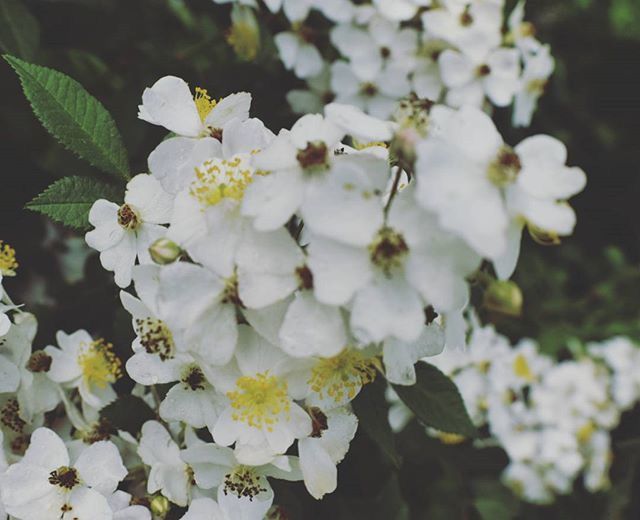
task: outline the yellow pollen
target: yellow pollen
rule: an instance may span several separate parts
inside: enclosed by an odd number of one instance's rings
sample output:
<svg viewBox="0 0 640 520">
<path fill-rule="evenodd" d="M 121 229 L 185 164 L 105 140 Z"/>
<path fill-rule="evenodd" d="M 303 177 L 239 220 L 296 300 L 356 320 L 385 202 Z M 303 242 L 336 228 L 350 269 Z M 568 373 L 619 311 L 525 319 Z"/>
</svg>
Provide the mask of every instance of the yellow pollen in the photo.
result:
<svg viewBox="0 0 640 520">
<path fill-rule="evenodd" d="M 254 170 L 249 163 L 249 158 L 244 155 L 236 155 L 229 159 L 212 159 L 207 161 L 200 167 L 196 168 L 196 180 L 191 184 L 190 194 L 198 200 L 203 208 L 215 205 L 225 198 L 238 201 L 242 199 L 246 187 L 252 182 Z"/>
<path fill-rule="evenodd" d="M 90 386 L 95 386 L 99 388 L 106 388 L 107 384 L 116 382 L 115 381 L 122 376 L 121 361 L 113 351 L 113 345 L 107 342 L 103 339 L 99 339 L 88 344 L 84 344 L 78 357 L 78 362 L 82 371 L 83 377 Z"/>
<path fill-rule="evenodd" d="M 535 79 L 526 84 L 526 91 L 533 95 L 542 95 L 547 87 L 548 80 L 544 79 Z"/>
<path fill-rule="evenodd" d="M 525 356 L 520 353 L 515 359 L 513 363 L 513 368 L 514 372 L 518 377 L 527 381 L 534 381 L 535 377 L 531 370 L 529 365 Z"/>
<path fill-rule="evenodd" d="M 375 380 L 376 374 L 376 369 L 381 369 L 379 360 L 375 357 L 366 357 L 360 351 L 352 349 L 346 349 L 336 356 L 320 360 L 312 369 L 311 377 L 308 383 L 313 391 L 317 393 L 321 399 L 327 396 L 337 402 L 341 402 L 345 397 L 351 400 L 356 396 L 361 387 Z"/>
<path fill-rule="evenodd" d="M 16 259 L 15 254 L 15 250 L 9 245 L 4 243 L 0 239 L 0 273 L 5 276 L 13 276 L 17 273 L 15 271 L 19 265 Z"/>
<path fill-rule="evenodd" d="M 589 441 L 596 430 L 595 424 L 591 421 L 589 421 L 577 431 L 577 438 L 580 443 L 585 443 Z"/>
<path fill-rule="evenodd" d="M 233 410 L 232 417 L 234 421 L 245 422 L 248 426 L 260 429 L 266 428 L 269 432 L 273 431 L 273 425 L 277 423 L 281 415 L 285 415 L 288 421 L 291 403 L 288 393 L 288 387 L 287 382 L 272 375 L 268 371 L 254 376 L 241 376 L 236 382 L 236 390 L 227 393 L 227 397 L 230 399 Z"/>
<path fill-rule="evenodd" d="M 455 445 L 463 443 L 467 439 L 463 436 L 458 434 L 452 433 L 442 432 L 438 432 L 436 436 L 443 444 L 450 445 Z"/>
<path fill-rule="evenodd" d="M 195 90 L 196 94 L 195 93 L 194 99 L 197 109 L 199 115 L 203 123 L 209 114 L 217 104 L 217 102 L 211 98 L 208 94 L 207 90 L 196 86 Z"/>
</svg>

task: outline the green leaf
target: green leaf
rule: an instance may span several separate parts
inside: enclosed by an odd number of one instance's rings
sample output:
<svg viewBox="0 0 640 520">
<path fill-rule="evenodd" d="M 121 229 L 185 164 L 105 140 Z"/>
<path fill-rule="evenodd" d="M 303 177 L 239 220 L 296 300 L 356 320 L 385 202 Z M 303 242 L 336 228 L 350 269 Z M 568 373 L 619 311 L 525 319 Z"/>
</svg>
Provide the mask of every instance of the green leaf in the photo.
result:
<svg viewBox="0 0 640 520">
<path fill-rule="evenodd" d="M 375 442 L 392 465 L 396 467 L 400 467 L 400 459 L 396 449 L 394 435 L 388 420 L 388 408 L 385 398 L 385 387 L 383 379 L 378 378 L 375 382 L 364 387 L 352 404 L 359 421 L 359 425 L 371 439 Z"/>
<path fill-rule="evenodd" d="M 60 72 L 23 61 L 13 56 L 4 55 L 5 59 L 18 74 L 25 94 L 30 102 L 35 114 L 47 130 L 64 146 L 96 167 L 108 173 L 116 174 L 128 179 L 129 173 L 127 154 L 116 126 L 111 116 L 100 102 L 89 94 L 78 82 Z"/>
<path fill-rule="evenodd" d="M 21 0 L 2 0 L 0 3 L 0 46 L 5 52 L 16 55 L 27 60 L 33 60 L 38 47 L 40 38 L 40 28 L 37 20 L 24 5 Z"/>
<path fill-rule="evenodd" d="M 95 201 L 102 198 L 113 201 L 121 199 L 123 195 L 123 190 L 109 184 L 86 178 L 73 176 L 63 178 L 56 181 L 43 192 L 26 205 L 26 208 L 43 214 L 54 220 L 74 228 L 85 229 L 89 227 L 88 218 L 89 210 Z"/>
<path fill-rule="evenodd" d="M 155 412 L 140 398 L 130 394 L 123 394 L 116 400 L 101 410 L 101 416 L 107 419 L 114 428 L 125 431 L 135 436 L 140 432 L 143 424 L 150 420 L 156 419 Z"/>
<path fill-rule="evenodd" d="M 443 432 L 456 434 L 468 437 L 474 436 L 476 432 L 475 428 L 470 419 L 461 396 L 454 382 L 432 365 L 420 362 L 416 366 L 417 383 L 412 386 L 393 385 L 394 389 L 403 402 L 409 407 L 423 424 L 437 429 Z"/>
<path fill-rule="evenodd" d="M 612 0 L 609 10 L 609 18 L 614 30 L 619 37 L 636 39 L 640 38 L 640 6 L 636 0 Z"/>
</svg>

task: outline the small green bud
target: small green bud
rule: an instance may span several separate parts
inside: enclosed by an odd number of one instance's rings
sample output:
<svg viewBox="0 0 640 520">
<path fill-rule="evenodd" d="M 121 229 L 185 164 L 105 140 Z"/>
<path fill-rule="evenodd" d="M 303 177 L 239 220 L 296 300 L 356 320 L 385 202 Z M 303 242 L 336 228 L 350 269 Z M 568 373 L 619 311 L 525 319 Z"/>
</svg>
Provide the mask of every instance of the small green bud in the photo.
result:
<svg viewBox="0 0 640 520">
<path fill-rule="evenodd" d="M 150 502 L 150 508 L 153 515 L 163 518 L 169 511 L 171 507 L 169 500 L 165 497 L 161 495 L 156 495 Z"/>
<path fill-rule="evenodd" d="M 165 265 L 176 261 L 182 253 L 182 249 L 174 242 L 166 238 L 160 238 L 153 243 L 149 248 L 149 252 L 154 262 L 160 265 Z"/>
<path fill-rule="evenodd" d="M 500 281 L 496 280 L 489 285 L 484 293 L 483 302 L 483 306 L 488 310 L 510 316 L 522 316 L 523 296 L 521 290 L 514 281 Z"/>
</svg>

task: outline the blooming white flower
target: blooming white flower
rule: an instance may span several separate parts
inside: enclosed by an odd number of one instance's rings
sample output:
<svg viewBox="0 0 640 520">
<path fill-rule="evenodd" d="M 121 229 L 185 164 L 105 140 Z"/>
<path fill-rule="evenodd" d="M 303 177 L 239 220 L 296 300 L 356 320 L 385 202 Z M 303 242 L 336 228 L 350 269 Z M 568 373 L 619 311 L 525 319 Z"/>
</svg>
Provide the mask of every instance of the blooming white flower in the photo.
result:
<svg viewBox="0 0 640 520">
<path fill-rule="evenodd" d="M 432 0 L 374 0 L 374 4 L 383 16 L 387 17 L 391 20 L 404 21 L 412 19 L 417 14 L 419 9 L 423 7 L 427 7 L 432 5 Z"/>
<path fill-rule="evenodd" d="M 0 494 L 7 513 L 21 520 L 72 520 L 109 520 L 114 516 L 106 498 L 115 491 L 118 484 L 127 474 L 116 447 L 110 441 L 100 441 L 86 448 L 75 461 L 71 461 L 65 445 L 55 432 L 46 428 L 40 428 L 33 432 L 30 445 L 21 461 L 10 466 L 0 478 Z"/>
<path fill-rule="evenodd" d="M 113 351 L 113 345 L 101 338 L 94 340 L 86 330 L 79 330 L 71 334 L 60 331 L 55 335 L 59 348 L 50 345 L 43 350 L 50 358 L 50 366 L 47 376 L 53 381 L 69 388 L 77 388 L 84 404 L 96 409 L 100 409 L 115 399 L 116 394 L 111 385 L 121 376 L 121 361 Z"/>
<path fill-rule="evenodd" d="M 551 55 L 550 46 L 544 45 L 534 54 L 525 55 L 524 62 L 524 68 L 519 83 L 519 88 L 516 93 L 512 121 L 513 125 L 517 127 L 525 126 L 529 126 L 531 122 L 533 114 L 537 106 L 539 99 L 544 92 L 549 79 L 555 68 L 555 60 Z"/>
<path fill-rule="evenodd" d="M 310 494 L 317 499 L 321 499 L 325 494 L 334 492 L 337 487 L 337 464 L 342 461 L 348 450 L 350 441 L 354 438 L 358 424 L 356 416 L 347 408 L 340 408 L 331 410 L 325 413 L 317 409 L 310 409 L 314 427 L 310 437 L 299 440 L 298 444 L 300 463 L 305 485 Z"/>
<path fill-rule="evenodd" d="M 214 370 L 211 380 L 215 382 L 217 388 L 228 397 L 229 403 L 220 416 L 212 432 L 215 442 L 223 446 L 229 446 L 235 442 L 235 455 L 241 463 L 253 465 L 265 464 L 278 455 L 285 453 L 294 440 L 308 436 L 311 432 L 311 418 L 292 398 L 286 376 L 291 369 L 290 360 L 284 353 L 259 336 L 247 326 L 239 326 L 240 336 L 235 356 L 236 365 Z"/>
<path fill-rule="evenodd" d="M 161 186 L 155 178 L 146 174 L 140 174 L 128 182 L 123 206 L 119 206 L 115 203 L 100 199 L 93 204 L 89 214 L 89 222 L 96 228 L 87 233 L 85 238 L 89 246 L 99 251 L 101 263 L 105 269 L 114 272 L 116 284 L 121 287 L 127 287 L 131 281 L 131 271 L 137 257 L 140 263 L 150 263 L 151 259 L 148 250 L 149 246 L 157 239 L 165 234 L 166 230 L 162 225 L 169 222 L 172 209 L 173 199 Z"/>
<path fill-rule="evenodd" d="M 286 69 L 294 72 L 296 76 L 303 79 L 314 77 L 321 73 L 324 63 L 319 51 L 313 44 L 306 41 L 302 35 L 292 32 L 282 32 L 277 34 L 274 38 L 281 59 Z M 299 3 L 304 3 L 304 0 L 299 0 Z"/>
<path fill-rule="evenodd" d="M 151 512 L 145 507 L 141 505 L 131 505 L 131 495 L 121 490 L 117 490 L 112 495 L 108 497 L 108 502 L 113 512 L 113 520 L 151 520 Z"/>
</svg>

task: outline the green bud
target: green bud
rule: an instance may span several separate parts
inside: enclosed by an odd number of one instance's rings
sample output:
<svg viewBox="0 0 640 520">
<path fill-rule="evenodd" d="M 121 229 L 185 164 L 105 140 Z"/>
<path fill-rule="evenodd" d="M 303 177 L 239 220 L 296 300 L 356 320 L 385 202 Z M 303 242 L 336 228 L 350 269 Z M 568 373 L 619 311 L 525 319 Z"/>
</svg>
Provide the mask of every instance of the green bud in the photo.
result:
<svg viewBox="0 0 640 520">
<path fill-rule="evenodd" d="M 498 313 L 510 316 L 522 316 L 523 296 L 521 290 L 514 281 L 502 281 L 496 280 L 488 286 L 484 294 L 483 301 L 483 305 L 487 310 Z"/>
<path fill-rule="evenodd" d="M 154 516 L 158 516 L 162 518 L 168 513 L 171 508 L 169 500 L 165 497 L 161 495 L 156 495 L 150 502 L 150 509 Z"/>
<path fill-rule="evenodd" d="M 160 265 L 165 265 L 176 261 L 182 253 L 182 249 L 174 242 L 166 238 L 160 238 L 153 243 L 149 248 L 149 252 L 154 262 Z"/>
</svg>

